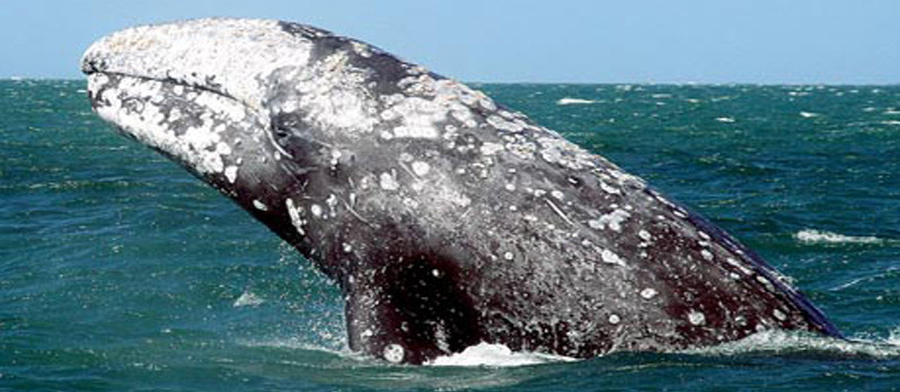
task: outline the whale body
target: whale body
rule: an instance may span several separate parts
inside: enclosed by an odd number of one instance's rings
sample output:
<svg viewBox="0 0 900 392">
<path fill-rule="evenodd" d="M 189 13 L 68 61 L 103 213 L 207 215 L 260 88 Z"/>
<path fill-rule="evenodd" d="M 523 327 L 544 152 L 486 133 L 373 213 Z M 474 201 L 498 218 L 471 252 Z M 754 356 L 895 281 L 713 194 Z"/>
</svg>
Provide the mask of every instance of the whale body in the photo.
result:
<svg viewBox="0 0 900 392">
<path fill-rule="evenodd" d="M 671 351 L 733 341 L 766 329 L 797 329 L 839 336 L 838 329 L 780 274 L 728 234 L 600 156 L 591 153 L 473 89 L 398 58 L 368 44 L 305 25 L 269 20 L 206 19 L 131 28 L 103 37 L 87 50 L 82 60 L 93 110 L 127 135 L 173 159 L 230 198 L 300 252 L 339 285 L 345 299 L 349 347 L 391 362 L 419 364 L 482 342 L 504 344 L 510 348 L 586 358 L 620 350 Z"/>
</svg>

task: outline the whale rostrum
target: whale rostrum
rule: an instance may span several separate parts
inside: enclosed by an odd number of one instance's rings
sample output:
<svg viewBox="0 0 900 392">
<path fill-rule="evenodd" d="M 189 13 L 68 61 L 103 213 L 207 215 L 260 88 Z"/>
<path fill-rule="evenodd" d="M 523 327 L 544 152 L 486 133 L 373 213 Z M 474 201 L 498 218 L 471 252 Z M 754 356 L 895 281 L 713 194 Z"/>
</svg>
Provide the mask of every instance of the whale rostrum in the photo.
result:
<svg viewBox="0 0 900 392">
<path fill-rule="evenodd" d="M 769 329 L 798 329 L 839 336 L 837 329 L 778 272 L 724 231 L 654 190 L 637 177 L 465 85 L 402 60 L 371 45 L 305 25 L 268 20 L 205 19 L 131 28 L 103 37 L 89 48 L 81 61 L 94 111 L 125 134 L 173 159 L 230 198 L 299 251 L 339 285 L 345 298 L 349 347 L 392 362 L 422 363 L 482 342 L 503 344 L 511 348 L 585 358 L 620 350 L 667 351 L 718 344 Z"/>
</svg>

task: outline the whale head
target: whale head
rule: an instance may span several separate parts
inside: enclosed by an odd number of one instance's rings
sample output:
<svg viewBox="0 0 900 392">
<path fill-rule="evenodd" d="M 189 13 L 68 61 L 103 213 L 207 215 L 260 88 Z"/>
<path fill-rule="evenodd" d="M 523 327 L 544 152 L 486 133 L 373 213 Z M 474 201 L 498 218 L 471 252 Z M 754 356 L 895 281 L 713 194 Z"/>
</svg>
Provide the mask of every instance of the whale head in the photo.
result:
<svg viewBox="0 0 900 392">
<path fill-rule="evenodd" d="M 88 75 L 88 93 L 94 109 L 102 118 L 116 125 L 124 133 L 176 160 L 192 172 L 232 196 L 244 188 L 283 186 L 276 161 L 311 152 L 303 150 L 333 144 L 334 139 L 373 131 L 375 108 L 370 89 L 378 84 L 369 83 L 373 68 L 354 66 L 361 60 L 400 62 L 370 46 L 311 27 L 270 20 L 243 20 L 207 19 L 126 29 L 107 36 L 93 44 L 82 57 L 82 71 Z M 307 156 L 303 163 L 314 164 L 314 160 Z"/>
<path fill-rule="evenodd" d="M 363 148 L 375 154 L 365 160 L 396 163 L 396 156 L 371 147 L 392 138 L 437 139 L 436 123 L 450 117 L 450 112 L 461 113 L 460 104 L 440 96 L 467 97 L 476 106 L 488 98 L 460 84 L 430 73 L 367 44 L 304 25 L 271 20 L 204 19 L 131 28 L 108 35 L 89 46 L 80 64 L 88 79 L 88 93 L 94 110 L 126 135 L 166 155 L 230 197 L 296 247 L 307 233 L 299 199 L 328 198 L 330 194 L 315 194 L 320 190 L 344 187 L 355 168 L 355 155 Z M 343 198 L 343 204 L 353 204 L 350 196 Z"/>
</svg>

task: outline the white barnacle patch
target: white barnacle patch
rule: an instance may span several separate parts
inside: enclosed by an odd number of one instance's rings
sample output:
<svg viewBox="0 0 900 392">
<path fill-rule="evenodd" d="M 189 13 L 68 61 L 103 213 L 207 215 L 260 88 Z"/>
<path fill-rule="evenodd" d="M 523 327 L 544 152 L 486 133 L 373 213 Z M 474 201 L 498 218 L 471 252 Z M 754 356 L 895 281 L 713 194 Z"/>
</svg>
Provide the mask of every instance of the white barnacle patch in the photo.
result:
<svg viewBox="0 0 900 392">
<path fill-rule="evenodd" d="M 237 178 L 237 175 L 238 167 L 233 165 L 225 168 L 224 173 L 225 176 L 229 182 L 230 183 L 234 184 Z"/>
<path fill-rule="evenodd" d="M 753 274 L 753 271 L 739 262 L 738 260 L 728 257 L 730 258 L 726 258 L 726 262 L 731 265 L 740 270 L 744 275 L 748 275 L 748 276 Z"/>
<path fill-rule="evenodd" d="M 768 291 L 773 292 L 775 291 L 775 287 L 773 283 L 767 278 L 759 274 L 756 278 L 758 282 L 762 283 L 763 285 Z"/>
<path fill-rule="evenodd" d="M 705 324 L 706 320 L 704 313 L 695 310 L 691 310 L 688 314 L 689 321 L 692 325 L 699 326 Z"/>
<path fill-rule="evenodd" d="M 317 204 L 312 204 L 310 207 L 310 211 L 312 215 L 318 218 L 322 217 L 323 211 L 322 207 Z"/>
<path fill-rule="evenodd" d="M 784 312 L 777 308 L 773 310 L 773 316 L 780 321 L 784 321 L 788 318 L 787 317 Z"/>
<path fill-rule="evenodd" d="M 626 266 L 626 262 L 615 253 L 607 249 L 603 249 L 601 252 L 601 258 L 603 262 L 610 264 L 622 266 Z"/>
<path fill-rule="evenodd" d="M 379 177 L 379 184 L 382 189 L 390 191 L 394 191 L 399 189 L 400 185 L 396 179 L 395 173 L 391 172 L 392 173 L 382 172 Z"/>
<path fill-rule="evenodd" d="M 652 235 L 647 231 L 642 229 L 638 232 L 638 236 L 645 241 L 649 241 L 652 240 Z"/>
<path fill-rule="evenodd" d="M 496 115 L 490 115 L 486 120 L 490 125 L 499 130 L 510 132 L 521 132 L 525 128 L 525 124 L 520 120 L 508 120 L 500 116 Z"/>
<path fill-rule="evenodd" d="M 504 146 L 498 143 L 486 142 L 480 147 L 480 151 L 482 155 L 493 155 L 500 151 L 504 149 Z"/>
<path fill-rule="evenodd" d="M 300 235 L 305 235 L 305 231 L 303 227 L 306 223 L 302 217 L 300 209 L 295 204 L 292 199 L 288 198 L 285 202 L 288 213 L 292 224 Z"/>
<path fill-rule="evenodd" d="M 658 294 L 657 290 L 656 290 L 652 288 L 645 288 L 640 292 L 640 296 L 643 298 L 648 300 L 653 298 Z"/>
<path fill-rule="evenodd" d="M 257 209 L 263 211 L 268 211 L 268 207 L 263 203 L 260 201 L 256 199 L 255 198 L 252 202 L 253 206 Z"/>
<path fill-rule="evenodd" d="M 620 323 L 621 319 L 617 314 L 611 314 L 608 318 L 608 322 L 611 324 L 615 325 Z"/>
<path fill-rule="evenodd" d="M 553 163 L 575 170 L 580 170 L 586 168 L 592 168 L 596 166 L 591 155 L 586 152 L 579 147 L 561 138 L 547 137 L 542 137 L 537 140 L 541 146 L 540 155 L 547 163 Z"/>
<path fill-rule="evenodd" d="M 389 362 L 394 363 L 400 363 L 404 359 L 405 351 L 401 345 L 397 344 L 388 344 L 383 350 L 383 355 L 385 359 Z"/>
<path fill-rule="evenodd" d="M 421 161 L 416 161 L 411 164 L 412 171 L 418 176 L 422 177 L 428 174 L 430 170 L 430 166 L 428 163 Z"/>
<path fill-rule="evenodd" d="M 470 110 L 461 101 L 465 97 L 475 93 L 469 88 L 454 81 L 445 79 L 437 80 L 427 73 L 420 73 L 404 78 L 398 82 L 398 86 L 403 89 L 406 95 L 396 94 L 383 99 L 386 108 L 380 118 L 390 121 L 399 121 L 400 125 L 394 129 L 394 136 L 400 138 L 435 138 L 439 136 L 441 123 L 446 122 L 450 117 L 473 129 L 477 124 Z"/>
<path fill-rule="evenodd" d="M 612 212 L 601 216 L 597 219 L 588 221 L 589 227 L 599 230 L 604 228 L 608 228 L 616 232 L 621 231 L 621 226 L 631 215 L 630 213 L 622 209 L 617 209 Z"/>
<path fill-rule="evenodd" d="M 612 186 L 601 180 L 600 182 L 600 186 L 603 191 L 609 194 L 613 195 L 617 195 L 621 193 L 619 189 Z"/>
</svg>

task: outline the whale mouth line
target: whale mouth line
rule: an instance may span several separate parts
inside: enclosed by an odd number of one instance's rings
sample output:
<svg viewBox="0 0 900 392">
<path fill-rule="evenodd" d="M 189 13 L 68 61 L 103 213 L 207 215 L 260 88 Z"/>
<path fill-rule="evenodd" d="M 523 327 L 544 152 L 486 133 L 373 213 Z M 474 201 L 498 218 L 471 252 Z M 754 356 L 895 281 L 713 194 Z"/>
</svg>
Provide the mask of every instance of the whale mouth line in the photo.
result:
<svg viewBox="0 0 900 392">
<path fill-rule="evenodd" d="M 95 75 L 99 75 L 112 76 L 135 79 L 144 82 L 155 82 L 188 88 L 201 92 L 213 94 L 223 97 L 236 102 L 243 106 L 249 111 L 256 113 L 257 110 L 238 98 L 226 92 L 211 85 L 203 85 L 195 83 L 191 83 L 174 77 L 160 78 L 150 76 L 146 76 L 130 73 L 121 72 L 105 71 L 94 69 L 84 72 L 88 78 Z"/>
</svg>

